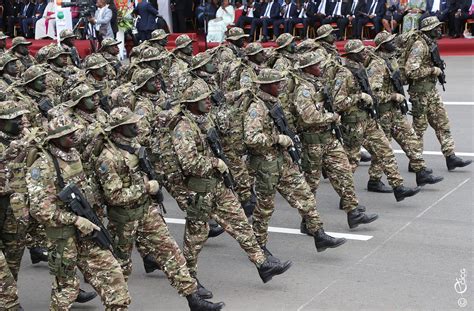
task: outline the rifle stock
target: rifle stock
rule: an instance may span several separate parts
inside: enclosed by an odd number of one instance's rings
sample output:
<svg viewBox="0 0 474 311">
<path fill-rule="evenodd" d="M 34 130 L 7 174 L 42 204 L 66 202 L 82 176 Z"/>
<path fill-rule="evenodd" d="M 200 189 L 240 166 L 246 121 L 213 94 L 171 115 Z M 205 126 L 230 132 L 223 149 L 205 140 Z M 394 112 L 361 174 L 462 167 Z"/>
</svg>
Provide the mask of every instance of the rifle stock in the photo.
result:
<svg viewBox="0 0 474 311">
<path fill-rule="evenodd" d="M 215 128 L 209 128 L 207 135 L 207 140 L 212 151 L 215 156 L 223 161 L 229 167 L 229 162 L 223 151 L 219 136 Z M 226 187 L 230 189 L 234 192 L 234 187 L 235 183 L 232 175 L 230 171 L 222 173 L 223 180 Z"/>
</svg>

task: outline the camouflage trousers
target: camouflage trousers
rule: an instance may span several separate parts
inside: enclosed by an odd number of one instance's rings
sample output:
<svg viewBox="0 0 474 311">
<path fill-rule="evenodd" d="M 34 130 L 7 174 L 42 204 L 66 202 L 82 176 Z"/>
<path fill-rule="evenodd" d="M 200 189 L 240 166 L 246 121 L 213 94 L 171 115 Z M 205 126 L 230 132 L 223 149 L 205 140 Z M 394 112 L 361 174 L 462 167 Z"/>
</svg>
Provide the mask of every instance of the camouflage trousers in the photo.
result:
<svg viewBox="0 0 474 311">
<path fill-rule="evenodd" d="M 372 161 L 380 159 L 380 163 L 384 164 L 382 168 L 387 177 L 389 184 L 393 187 L 397 187 L 403 185 L 403 179 L 399 172 L 397 162 L 393 150 L 390 145 L 390 143 L 382 130 L 380 129 L 375 121 L 367 116 L 366 120 L 361 120 L 354 123 L 343 123 L 341 129 L 344 142 L 344 147 L 353 171 L 355 171 L 360 161 L 360 150 L 362 146 L 372 155 Z"/>
<path fill-rule="evenodd" d="M 235 191 L 238 196 L 240 202 L 245 202 L 249 200 L 252 195 L 253 179 L 250 175 L 246 164 L 242 157 L 231 152 L 226 154 L 229 161 L 229 169 L 232 174 L 234 178 L 235 184 Z"/>
<path fill-rule="evenodd" d="M 164 186 L 170 195 L 175 199 L 177 203 L 179 208 L 183 211 L 186 211 L 187 207 L 189 204 L 189 200 L 194 194 L 188 190 L 188 189 L 184 184 L 182 180 L 177 180 L 170 182 L 165 182 Z"/>
<path fill-rule="evenodd" d="M 122 224 L 111 218 L 108 227 L 113 239 L 116 243 L 114 247 L 118 255 L 125 276 L 128 277 L 132 271 L 131 255 L 134 241 L 139 245 L 144 244 L 148 252 L 162 268 L 172 286 L 177 289 L 180 295 L 186 296 L 196 291 L 197 287 L 196 280 L 190 276 L 185 259 L 175 240 L 171 235 L 165 222 L 156 205 L 152 204 L 148 204 L 145 208 L 144 213 L 139 220 L 133 220 Z M 142 234 L 138 236 L 138 229 Z"/>
<path fill-rule="evenodd" d="M 95 290 L 99 294 L 106 309 L 107 310 L 127 310 L 131 300 L 126 282 L 119 264 L 110 251 L 102 249 L 95 244 L 92 240 L 86 240 L 78 241 L 74 234 L 68 238 L 51 240 L 51 247 L 49 250 L 49 261 L 50 273 L 52 276 L 52 286 L 50 310 L 69 310 L 78 295 L 80 282 L 77 276 L 76 267 L 81 271 L 85 279 Z"/>
<path fill-rule="evenodd" d="M 305 179 L 310 187 L 312 193 L 315 193 L 319 185 L 322 167 L 324 167 L 332 186 L 341 199 L 341 203 L 344 210 L 348 212 L 354 209 L 358 206 L 358 202 L 354 185 L 353 173 L 345 151 L 340 142 L 332 135 L 330 135 L 327 142 L 323 144 L 308 144 L 303 141 L 303 167 Z"/>
<path fill-rule="evenodd" d="M 422 154 L 422 144 L 418 138 L 413 128 L 406 118 L 399 110 L 392 109 L 381 114 L 379 119 L 379 123 L 389 141 L 393 138 L 400 146 L 410 160 L 411 166 L 416 173 L 426 168 L 426 164 Z M 369 171 L 370 180 L 376 181 L 382 179 L 383 169 L 383 165 L 378 157 L 377 159 L 372 159 Z"/>
<path fill-rule="evenodd" d="M 0 248 L 3 252 L 6 261 L 8 265 L 9 269 L 15 280 L 18 280 L 18 274 L 22 257 L 25 249 L 26 236 L 26 232 L 29 220 L 29 217 L 19 217 L 15 216 L 10 205 L 10 198 L 8 194 L 7 196 L 0 196 Z"/>
<path fill-rule="evenodd" d="M 226 188 L 222 182 L 218 181 L 214 190 L 207 193 L 196 194 L 191 207 L 187 211 L 183 250 L 191 275 L 197 275 L 197 264 L 198 256 L 204 244 L 208 238 L 209 229 L 208 220 L 212 218 L 228 233 L 238 242 L 240 246 L 247 254 L 250 261 L 258 266 L 264 262 L 266 258 L 255 237 L 254 233 L 236 196 L 231 190 Z"/>
<path fill-rule="evenodd" d="M 301 216 L 305 218 L 309 232 L 315 232 L 323 226 L 320 216 L 316 208 L 316 201 L 315 197 L 303 175 L 289 157 L 281 155 L 275 161 L 267 161 L 262 157 L 250 155 L 249 160 L 250 173 L 255 177 L 255 187 L 257 198 L 257 204 L 253 216 L 253 229 L 257 238 L 259 245 L 264 246 L 268 240 L 268 228 L 270 220 L 275 208 L 275 195 L 277 190 L 284 197 L 291 207 L 296 208 Z"/>
<path fill-rule="evenodd" d="M 29 249 L 30 248 L 38 247 L 46 249 L 48 248 L 48 241 L 44 226 L 38 223 L 37 220 L 32 217 L 30 217 L 30 221 L 27 229 L 26 240 L 26 245 Z"/>
<path fill-rule="evenodd" d="M 409 90 L 410 100 L 412 104 L 413 124 L 414 130 L 420 141 L 422 151 L 423 149 L 423 136 L 429 124 L 434 130 L 437 138 L 441 145 L 441 150 L 444 156 L 446 157 L 454 154 L 455 144 L 451 132 L 448 115 L 441 98 L 437 90 L 434 87 L 431 91 L 425 92 L 416 92 L 412 90 Z"/>
<path fill-rule="evenodd" d="M 17 310 L 19 306 L 17 287 L 16 282 L 10 270 L 5 257 L 1 249 L 0 252 L 0 310 L 6 310 L 10 311 Z"/>
</svg>

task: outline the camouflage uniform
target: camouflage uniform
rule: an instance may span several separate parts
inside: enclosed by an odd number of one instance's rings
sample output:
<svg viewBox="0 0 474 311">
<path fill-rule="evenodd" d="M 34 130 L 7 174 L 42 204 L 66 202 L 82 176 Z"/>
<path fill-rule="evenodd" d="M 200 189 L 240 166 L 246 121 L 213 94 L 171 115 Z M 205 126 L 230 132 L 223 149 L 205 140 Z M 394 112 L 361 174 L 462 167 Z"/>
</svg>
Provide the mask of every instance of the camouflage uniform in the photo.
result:
<svg viewBox="0 0 474 311">
<path fill-rule="evenodd" d="M 84 82 L 91 86 L 95 89 L 101 91 L 98 93 L 101 101 L 101 108 L 108 112 L 109 112 L 110 108 L 110 96 L 112 91 L 117 85 L 117 81 L 108 77 L 104 77 L 99 80 L 92 75 L 91 71 L 97 69 L 104 68 L 107 66 L 107 62 L 104 57 L 99 54 L 92 54 L 87 57 L 84 61 L 84 68 L 86 73 Z"/>
<path fill-rule="evenodd" d="M 10 270 L 5 257 L 2 250 L 0 250 L 0 309 L 3 310 L 14 311 L 19 310 L 20 305 L 19 305 L 17 285 L 15 280 Z"/>
<path fill-rule="evenodd" d="M 284 147 L 278 144 L 280 134 L 269 114 L 269 110 L 275 105 L 279 103 L 278 99 L 269 94 L 259 90 L 250 105 L 244 120 L 244 140 L 249 152 L 248 160 L 250 172 L 255 178 L 255 188 L 257 196 L 257 205 L 253 215 L 254 217 L 253 228 L 259 245 L 266 246 L 268 238 L 268 226 L 275 207 L 275 194 L 277 190 L 287 200 L 291 207 L 296 208 L 302 216 L 306 218 L 308 230 L 313 233 L 322 228 L 323 224 L 316 209 L 316 202 L 314 196 L 304 178 L 290 158 Z M 276 70 L 264 69 L 260 73 L 256 82 L 260 84 L 276 83 L 284 80 L 283 75 Z"/>
<path fill-rule="evenodd" d="M 61 31 L 59 35 L 60 39 L 60 45 L 65 51 L 70 53 L 70 57 L 68 59 L 68 64 L 71 65 L 75 66 L 79 69 L 81 67 L 81 63 L 82 61 L 76 47 L 74 45 L 70 46 L 64 43 L 65 39 L 72 38 L 77 39 L 77 36 L 69 29 L 65 29 Z"/>
<path fill-rule="evenodd" d="M 8 36 L 3 33 L 5 32 L 0 31 L 0 40 L 5 40 L 10 37 L 8 37 Z M 0 55 L 4 54 L 6 52 L 5 48 L 0 48 Z"/>
<path fill-rule="evenodd" d="M 185 260 L 176 242 L 170 234 L 162 215 L 156 205 L 152 202 L 146 190 L 145 175 L 138 167 L 138 157 L 135 153 L 141 146 L 133 139 L 127 138 L 116 132 L 112 132 L 109 141 L 104 145 L 104 149 L 99 156 L 96 165 L 96 171 L 101 183 L 108 206 L 109 229 L 114 241 L 114 247 L 127 277 L 131 274 L 131 255 L 133 243 L 137 239 L 137 229 L 142 228 L 145 237 L 150 240 L 151 254 L 162 267 L 173 287 L 175 287 L 181 295 L 186 296 L 195 292 L 197 287 L 196 281 L 189 274 Z M 114 108 L 111 114 L 111 121 L 107 131 L 111 131 L 118 126 L 137 123 L 141 117 L 125 107 Z"/>
<path fill-rule="evenodd" d="M 57 47 L 57 44 L 53 43 L 51 43 L 40 48 L 37 52 L 35 56 L 35 59 L 38 64 L 45 64 L 47 61 L 48 54 L 50 49 L 54 47 Z"/>
<path fill-rule="evenodd" d="M 176 47 L 173 51 L 174 58 L 173 58 L 169 73 L 169 82 L 167 86 L 168 88 L 167 92 L 173 99 L 177 99 L 184 90 L 189 83 L 189 78 L 183 78 L 183 74 L 185 77 L 187 72 L 192 65 L 192 56 L 184 54 L 181 50 L 194 42 L 186 35 L 184 34 L 177 37 L 176 42 Z"/>
<path fill-rule="evenodd" d="M 106 51 L 104 50 L 109 47 L 116 46 L 120 44 L 121 44 L 121 42 L 116 40 L 113 38 L 105 38 L 101 43 L 101 48 L 99 49 L 99 53 L 106 59 L 108 63 L 107 67 L 108 67 L 109 76 L 113 79 L 116 80 L 121 78 L 123 69 L 121 61 L 119 60 L 118 55 L 113 55 Z"/>
<path fill-rule="evenodd" d="M 5 54 L 0 55 L 0 70 L 1 74 L 0 81 L 0 90 L 6 92 L 9 98 L 13 98 L 14 96 L 13 92 L 9 91 L 13 88 L 9 88 L 12 84 L 14 85 L 18 85 L 20 81 L 20 77 L 15 77 L 8 74 L 5 69 L 8 64 L 12 62 L 17 62 L 18 58 L 8 53 L 3 53 Z"/>
<path fill-rule="evenodd" d="M 26 177 L 30 199 L 32 216 L 46 226 L 46 231 L 52 245 L 49 251 L 49 262 L 50 272 L 53 277 L 50 310 L 68 310 L 76 298 L 79 292 L 79 280 L 76 275 L 76 267 L 80 269 L 88 283 L 90 283 L 99 294 L 107 310 L 126 310 L 130 302 L 130 298 L 127 286 L 119 264 L 110 251 L 102 249 L 90 239 L 81 240 L 77 238 L 76 230 L 92 232 L 93 228 L 86 229 L 86 220 L 72 213 L 67 205 L 58 200 L 57 195 L 63 185 L 59 185 L 59 176 L 61 176 L 65 184 L 73 182 L 80 188 L 87 199 L 92 195 L 91 190 L 88 186 L 79 153 L 73 148 L 66 152 L 50 143 L 39 153 L 38 158 L 29 169 Z M 47 141 L 75 132 L 77 128 L 67 116 L 61 116 L 51 120 L 48 125 L 48 134 Z M 54 161 L 56 162 L 60 172 L 56 171 Z"/>
<path fill-rule="evenodd" d="M 20 73 L 21 73 L 25 72 L 28 68 L 36 64 L 36 61 L 34 57 L 29 54 L 25 55 L 22 55 L 14 51 L 15 48 L 20 45 L 25 45 L 27 46 L 32 44 L 32 43 L 28 41 L 23 37 L 19 36 L 12 39 L 12 44 L 8 52 L 15 56 L 19 59 L 19 69 Z"/>
<path fill-rule="evenodd" d="M 190 192 L 196 193 L 187 209 L 185 236 L 183 249 L 191 274 L 197 275 L 197 257 L 208 236 L 209 227 L 207 221 L 211 218 L 215 220 L 235 239 L 246 252 L 250 260 L 258 266 L 264 263 L 266 258 L 259 246 L 236 197 L 231 190 L 225 187 L 221 176 L 216 169 L 219 161 L 213 154 L 205 138 L 209 129 L 213 126 L 208 114 L 197 116 L 184 109 L 182 117 L 178 122 L 172 133 L 172 141 L 183 173 L 185 177 L 185 183 Z M 192 87 L 187 89 L 183 95 L 183 103 L 191 103 L 207 99 L 210 95 L 209 87 L 201 80 L 197 80 Z"/>
<path fill-rule="evenodd" d="M 152 69 L 159 75 L 162 80 L 166 76 L 162 74 L 161 70 L 166 56 L 162 53 L 156 48 L 152 47 L 148 47 L 143 50 L 137 59 L 133 61 L 131 65 L 127 69 L 123 77 L 123 80 L 128 82 L 131 81 L 136 70 L 150 68 Z M 153 62 L 159 62 L 160 67 L 158 71 L 157 68 L 152 67 Z M 168 80 L 165 80 L 166 92 L 170 91 L 169 90 L 168 85 Z"/>
<path fill-rule="evenodd" d="M 57 94 L 62 94 L 64 90 L 64 81 L 68 79 L 71 76 L 78 73 L 78 69 L 72 65 L 67 65 L 63 67 L 60 67 L 55 64 L 54 60 L 62 55 L 69 55 L 69 52 L 67 52 L 57 45 L 49 48 L 47 56 L 47 61 L 48 63 L 46 67 L 49 69 L 46 82 L 49 89 L 53 90 Z"/>
</svg>

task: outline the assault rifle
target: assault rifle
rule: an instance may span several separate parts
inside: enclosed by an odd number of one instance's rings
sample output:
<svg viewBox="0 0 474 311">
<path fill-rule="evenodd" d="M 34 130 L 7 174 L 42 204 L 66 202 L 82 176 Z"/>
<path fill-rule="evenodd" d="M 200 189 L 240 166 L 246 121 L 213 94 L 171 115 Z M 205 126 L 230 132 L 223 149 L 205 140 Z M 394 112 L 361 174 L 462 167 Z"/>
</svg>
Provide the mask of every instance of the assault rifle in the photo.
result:
<svg viewBox="0 0 474 311">
<path fill-rule="evenodd" d="M 209 128 L 207 135 L 207 140 L 212 151 L 215 156 L 223 161 L 229 167 L 229 162 L 223 151 L 219 136 L 215 128 Z M 235 185 L 234 179 L 230 171 L 222 173 L 222 175 L 225 186 L 233 191 L 234 191 L 234 183 Z"/>
<path fill-rule="evenodd" d="M 393 66 L 391 65 L 390 61 L 386 60 L 385 61 L 390 73 L 391 82 L 396 92 L 405 96 L 405 92 L 403 86 L 401 75 L 399 70 L 394 70 Z M 400 110 L 403 115 L 406 115 L 408 112 L 408 106 L 406 98 L 405 98 L 403 102 L 400 105 Z"/>
<path fill-rule="evenodd" d="M 430 52 L 432 61 L 435 66 L 440 68 L 442 70 L 442 74 L 438 76 L 438 80 L 442 86 L 444 92 L 445 88 L 444 84 L 446 83 L 446 77 L 445 72 L 446 66 L 445 62 L 441 59 L 437 43 L 433 43 L 430 47 Z"/>
<path fill-rule="evenodd" d="M 369 94 L 372 98 L 373 102 L 373 106 L 364 109 L 368 112 L 372 119 L 376 121 L 378 120 L 378 102 L 376 98 L 374 97 L 370 86 L 368 77 L 366 72 L 364 68 L 357 69 L 353 69 L 349 68 L 358 82 L 361 89 L 363 93 Z"/>
<path fill-rule="evenodd" d="M 333 98 L 329 87 L 327 85 L 323 90 L 324 102 L 324 106 L 327 111 L 331 113 L 335 113 L 333 106 Z M 334 133 L 336 137 L 340 142 L 342 145 L 343 143 L 342 133 L 340 128 L 334 120 L 332 123 L 331 121 L 331 129 Z"/>
<path fill-rule="evenodd" d="M 158 175 L 155 171 L 153 166 L 149 158 L 148 153 L 145 147 L 141 146 L 138 151 L 139 167 L 141 171 L 145 173 L 150 180 L 154 180 L 158 181 L 159 180 L 159 176 Z M 156 194 L 152 195 L 151 194 L 152 199 L 156 201 L 166 214 L 166 210 L 163 203 L 164 199 L 163 193 L 161 189 L 161 185 L 160 184 L 160 188 Z"/>
</svg>

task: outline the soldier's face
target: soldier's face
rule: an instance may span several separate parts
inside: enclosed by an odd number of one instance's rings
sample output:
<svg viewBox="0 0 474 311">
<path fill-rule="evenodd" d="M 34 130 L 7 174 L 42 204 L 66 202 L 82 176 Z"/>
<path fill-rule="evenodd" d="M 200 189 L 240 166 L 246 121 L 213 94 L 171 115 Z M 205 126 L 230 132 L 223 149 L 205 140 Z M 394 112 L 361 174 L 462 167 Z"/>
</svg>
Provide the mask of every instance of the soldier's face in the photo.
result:
<svg viewBox="0 0 474 311">
<path fill-rule="evenodd" d="M 253 56 L 253 61 L 258 64 L 262 64 L 265 60 L 265 56 L 263 51 L 262 51 L 258 53 Z"/>
<path fill-rule="evenodd" d="M 55 59 L 54 60 L 55 65 L 59 67 L 65 67 L 67 64 L 68 56 L 66 54 L 62 54 Z"/>
<path fill-rule="evenodd" d="M 217 68 L 216 67 L 212 61 L 209 61 L 209 62 L 205 64 L 204 68 L 207 73 L 213 74 L 217 72 Z"/>
<path fill-rule="evenodd" d="M 81 99 L 80 103 L 78 104 L 78 108 L 85 111 L 90 112 L 95 112 L 97 109 L 99 105 L 99 96 L 98 94 L 94 94 L 96 95 L 92 96 Z"/>
<path fill-rule="evenodd" d="M 95 69 L 91 72 L 95 73 L 93 74 L 101 78 L 104 78 L 106 76 L 106 72 L 105 67 L 100 67 L 102 68 Z"/>
<path fill-rule="evenodd" d="M 5 69 L 6 73 L 12 76 L 17 76 L 18 74 L 18 69 L 17 62 L 15 61 L 10 61 L 5 67 Z"/>
<path fill-rule="evenodd" d="M 187 55 L 191 56 L 193 52 L 193 50 L 192 43 L 189 44 L 185 47 L 181 49 L 182 52 Z"/>
<path fill-rule="evenodd" d="M 67 39 L 63 40 L 63 43 L 68 46 L 70 47 L 74 46 L 74 43 L 75 39 L 73 38 L 65 38 Z"/>
<path fill-rule="evenodd" d="M 1 39 L 0 42 L 0 48 L 5 48 L 6 46 L 6 39 Z"/>
<path fill-rule="evenodd" d="M 211 111 L 212 105 L 212 104 L 208 97 L 207 99 L 202 100 L 197 103 L 198 105 L 198 110 L 203 113 L 207 113 Z"/>
<path fill-rule="evenodd" d="M 439 26 L 435 28 L 430 31 L 430 37 L 434 39 L 441 39 L 442 37 L 442 33 L 441 26 Z"/>
<path fill-rule="evenodd" d="M 382 45 L 382 49 L 386 52 L 391 53 L 395 52 L 396 48 L 394 44 L 391 42 L 387 42 Z"/>
<path fill-rule="evenodd" d="M 138 134 L 138 128 L 137 124 L 128 124 L 118 127 L 118 131 L 124 136 L 128 138 L 133 138 L 137 136 Z"/>
<path fill-rule="evenodd" d="M 76 146 L 77 142 L 78 141 L 76 137 L 75 132 L 74 132 L 63 136 L 57 139 L 53 140 L 53 143 L 61 149 L 66 150 L 68 150 Z"/>
<path fill-rule="evenodd" d="M 149 64 L 150 67 L 156 70 L 159 70 L 161 67 L 161 62 L 157 60 L 152 60 L 154 61 L 150 61 Z"/>
<path fill-rule="evenodd" d="M 305 68 L 305 70 L 304 71 L 313 75 L 317 77 L 319 77 L 323 74 L 321 74 L 321 70 L 319 66 L 319 64 L 315 64 Z"/>
<path fill-rule="evenodd" d="M 19 116 L 15 118 L 10 120 L 5 120 L 4 126 L 3 127 L 3 131 L 13 136 L 15 136 L 19 135 L 22 131 L 23 129 L 22 116 Z"/>
<path fill-rule="evenodd" d="M 233 40 L 232 43 L 238 47 L 241 48 L 243 47 L 245 42 L 244 39 L 245 38 L 240 38 L 237 40 Z"/>
<path fill-rule="evenodd" d="M 31 84 L 32 88 L 36 91 L 40 92 L 44 92 L 46 89 L 45 76 L 42 76 L 34 80 Z"/>
<path fill-rule="evenodd" d="M 145 90 L 149 93 L 155 94 L 158 93 L 161 88 L 161 84 L 159 79 L 153 78 L 151 79 L 149 79 L 144 86 Z"/>
<path fill-rule="evenodd" d="M 336 40 L 336 38 L 332 32 L 331 34 L 324 38 L 324 41 L 329 42 L 327 43 L 333 44 Z"/>
<path fill-rule="evenodd" d="M 295 53 L 296 49 L 296 43 L 294 40 L 291 44 L 286 47 L 286 50 L 291 53 Z"/>
<path fill-rule="evenodd" d="M 24 56 L 28 55 L 29 53 L 28 47 L 25 45 L 19 45 L 18 47 L 17 45 L 16 51 L 20 54 Z"/>
<path fill-rule="evenodd" d="M 116 45 L 109 47 L 108 50 L 109 53 L 115 56 L 119 54 L 119 49 L 118 45 Z"/>
<path fill-rule="evenodd" d="M 168 43 L 168 39 L 167 37 L 158 41 L 156 42 L 163 47 L 165 47 Z"/>
</svg>

